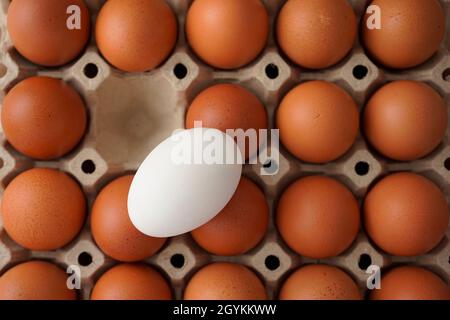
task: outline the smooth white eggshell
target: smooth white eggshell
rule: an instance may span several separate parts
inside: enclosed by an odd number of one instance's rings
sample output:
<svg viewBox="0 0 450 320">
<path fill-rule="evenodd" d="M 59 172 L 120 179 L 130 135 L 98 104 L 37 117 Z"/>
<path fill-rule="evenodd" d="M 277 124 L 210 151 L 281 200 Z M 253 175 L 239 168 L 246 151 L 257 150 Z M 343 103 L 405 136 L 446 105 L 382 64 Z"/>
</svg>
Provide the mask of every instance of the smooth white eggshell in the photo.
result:
<svg viewBox="0 0 450 320">
<path fill-rule="evenodd" d="M 189 130 L 185 130 L 173 135 L 164 141 L 153 150 L 144 161 L 138 170 L 131 185 L 128 197 L 128 209 L 130 218 L 134 226 L 144 234 L 155 237 L 170 237 L 189 232 L 206 223 L 216 216 L 227 204 L 235 192 L 241 177 L 242 167 L 242 156 L 233 138 L 216 129 L 195 128 Z M 187 163 L 186 159 L 194 159 L 189 157 L 180 157 L 181 153 L 191 152 L 195 153 L 196 159 L 204 153 L 209 154 L 234 155 L 235 161 L 223 163 L 212 163 L 213 158 L 205 156 L 201 164 L 193 161 Z M 199 146 L 193 147 L 193 141 L 198 138 L 210 141 Z M 224 152 L 211 153 L 212 147 Z"/>
</svg>

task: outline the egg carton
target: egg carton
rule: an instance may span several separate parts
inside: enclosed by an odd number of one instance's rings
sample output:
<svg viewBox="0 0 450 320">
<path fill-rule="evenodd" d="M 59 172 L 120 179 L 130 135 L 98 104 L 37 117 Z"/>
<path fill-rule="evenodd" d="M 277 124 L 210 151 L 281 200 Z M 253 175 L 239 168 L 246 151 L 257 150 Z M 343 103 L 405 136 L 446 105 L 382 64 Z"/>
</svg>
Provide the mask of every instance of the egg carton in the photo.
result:
<svg viewBox="0 0 450 320">
<path fill-rule="evenodd" d="M 216 83 L 230 82 L 239 84 L 255 93 L 266 107 L 272 129 L 276 109 L 287 92 L 301 82 L 314 79 L 331 81 L 346 89 L 353 97 L 361 110 L 372 93 L 391 80 L 412 79 L 426 82 L 440 92 L 450 108 L 450 20 L 447 24 L 447 33 L 441 48 L 430 61 L 412 70 L 393 72 L 376 65 L 367 57 L 358 39 L 351 53 L 339 64 L 325 70 L 312 72 L 295 66 L 277 48 L 274 33 L 275 19 L 285 0 L 264 0 L 271 17 L 271 31 L 269 43 L 258 59 L 247 67 L 234 71 L 218 71 L 202 63 L 188 47 L 184 33 L 185 16 L 192 0 L 167 0 L 178 16 L 179 36 L 176 49 L 161 67 L 151 72 L 130 74 L 122 72 L 110 66 L 99 53 L 93 36 L 85 52 L 74 62 L 60 68 L 43 68 L 32 64 L 20 56 L 13 47 L 6 28 L 6 14 L 9 0 L 0 0 L 0 102 L 11 87 L 29 76 L 44 75 L 64 79 L 79 91 L 86 103 L 89 113 L 89 126 L 83 142 L 68 155 L 55 161 L 34 161 L 18 153 L 9 145 L 0 130 L 0 194 L 14 177 L 25 170 L 35 167 L 57 168 L 68 173 L 80 183 L 88 199 L 89 210 L 100 189 L 115 178 L 135 171 L 149 152 L 176 129 L 184 127 L 185 112 L 193 99 L 204 89 Z M 229 261 L 249 266 L 264 281 L 270 298 L 276 299 L 281 285 L 290 273 L 302 265 L 319 262 L 338 266 L 348 272 L 358 284 L 362 293 L 367 293 L 367 266 L 376 264 L 384 270 L 398 264 L 410 264 L 428 267 L 450 283 L 450 227 L 445 238 L 434 250 L 423 256 L 411 258 L 395 257 L 384 253 L 372 243 L 362 229 L 352 246 L 338 257 L 321 260 L 312 260 L 296 254 L 283 242 L 274 224 L 277 200 L 288 185 L 302 176 L 321 174 L 333 177 L 348 186 L 361 202 L 370 186 L 388 173 L 400 171 L 413 171 L 428 177 L 441 187 L 450 202 L 450 129 L 444 141 L 429 157 L 410 163 L 399 163 L 384 158 L 368 146 L 361 134 L 352 149 L 337 161 L 322 166 L 304 163 L 295 158 L 281 146 L 279 163 L 272 163 L 280 169 L 277 175 L 260 176 L 261 164 L 246 165 L 242 173 L 258 184 L 264 192 L 270 205 L 271 219 L 269 229 L 263 241 L 255 248 L 244 255 L 229 257 L 211 255 L 198 246 L 188 234 L 169 239 L 161 251 L 144 262 L 159 270 L 171 284 L 175 298 L 181 299 L 184 288 L 193 273 L 206 264 L 216 261 Z M 77 264 L 81 271 L 80 299 L 89 299 L 91 289 L 102 273 L 117 263 L 102 252 L 92 239 L 88 218 L 79 236 L 62 249 L 48 252 L 29 251 L 19 246 L 10 239 L 0 223 L 0 274 L 14 265 L 32 259 L 48 260 L 64 268 Z M 94 22 L 104 0 L 86 0 Z M 350 0 L 359 19 L 370 1 L 366 0 Z M 450 17 L 450 0 L 441 0 L 448 21 Z"/>
</svg>

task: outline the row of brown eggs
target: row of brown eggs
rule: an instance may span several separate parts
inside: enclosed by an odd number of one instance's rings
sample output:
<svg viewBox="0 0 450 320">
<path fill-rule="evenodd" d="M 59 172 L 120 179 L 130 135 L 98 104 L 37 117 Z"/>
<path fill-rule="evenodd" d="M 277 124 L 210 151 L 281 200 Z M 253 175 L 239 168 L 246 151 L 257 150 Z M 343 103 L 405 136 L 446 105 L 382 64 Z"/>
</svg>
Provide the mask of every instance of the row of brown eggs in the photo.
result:
<svg viewBox="0 0 450 320">
<path fill-rule="evenodd" d="M 33 77 L 20 82 L 9 91 L 4 100 L 1 115 L 1 121 L 6 138 L 15 149 L 32 158 L 49 160 L 60 157 L 71 151 L 81 140 L 86 129 L 87 118 L 85 106 L 77 92 L 61 80 L 44 77 Z M 384 86 L 373 95 L 366 105 L 362 125 L 365 135 L 372 146 L 383 155 L 394 160 L 405 161 L 417 160 L 431 153 L 442 141 L 447 131 L 448 113 L 444 99 L 432 88 L 427 84 L 414 81 L 395 81 Z M 281 142 L 290 152 L 302 161 L 313 163 L 326 163 L 340 158 L 352 147 L 358 135 L 360 124 L 360 117 L 356 103 L 349 94 L 337 85 L 323 81 L 311 81 L 301 84 L 290 91 L 281 102 L 276 115 L 276 123 L 280 131 Z M 186 114 L 186 128 L 193 128 L 196 121 L 201 121 L 204 127 L 216 128 L 223 131 L 230 129 L 268 129 L 267 113 L 261 101 L 251 92 L 236 84 L 217 84 L 203 91 L 193 100 Z M 253 150 L 246 150 L 246 159 Z"/>
<path fill-rule="evenodd" d="M 428 252 L 438 245 L 444 236 L 449 222 L 448 205 L 444 194 L 433 182 L 419 175 L 411 173 L 397 173 L 385 177 L 372 188 L 366 197 L 363 210 L 365 230 L 373 241 L 388 254 L 400 256 L 418 256 Z M 1 208 L 4 228 L 10 237 L 23 247 L 33 250 L 55 250 L 68 244 L 79 232 L 85 221 L 86 204 L 84 194 L 76 182 L 66 174 L 53 169 L 35 168 L 19 174 L 6 188 L 3 196 Z M 280 197 L 276 214 L 276 224 L 282 237 L 292 250 L 301 255 L 317 259 L 334 257 L 344 252 L 354 241 L 360 228 L 360 211 L 356 198 L 344 185 L 329 177 L 311 176 L 298 180 L 289 186 Z M 192 236 L 201 247 L 215 255 L 230 256 L 243 254 L 254 248 L 263 238 L 267 230 L 269 218 L 269 209 L 263 193 L 252 181 L 242 178 L 235 193 L 230 201 L 215 218 L 192 232 Z M 165 239 L 144 236 L 132 224 L 128 216 L 127 198 L 133 176 L 124 176 L 113 181 L 100 192 L 93 205 L 91 219 L 91 230 L 95 241 L 106 254 L 117 260 L 126 262 L 139 261 L 150 257 L 163 246 Z"/>
<path fill-rule="evenodd" d="M 214 263 L 201 268 L 189 281 L 184 291 L 184 300 L 266 300 L 267 294 L 264 285 L 256 274 L 245 266 L 233 263 Z M 91 293 L 91 300 L 166 300 L 174 298 L 167 280 L 155 268 L 142 264 L 119 264 L 106 271 L 97 281 Z M 0 299 L 65 300 L 76 300 L 76 292 L 67 288 L 67 274 L 54 264 L 42 261 L 31 261 L 17 265 L 5 273 L 0 279 Z M 321 264 L 302 266 L 289 276 L 282 286 L 278 297 L 282 300 L 361 300 L 363 297 L 356 284 L 349 275 L 339 268 Z M 383 287 L 370 293 L 370 300 L 416 300 L 420 299 L 433 300 L 450 300 L 450 289 L 438 276 L 424 268 L 408 266 L 401 266 L 390 270 L 382 279 Z"/>
<path fill-rule="evenodd" d="M 173 51 L 177 38 L 177 22 L 174 12 L 164 0 L 108 0 L 100 10 L 96 23 L 95 36 L 99 50 L 112 65 L 121 70 L 131 72 L 150 71 L 160 65 Z M 186 37 L 191 48 L 206 63 L 219 69 L 234 69 L 242 67 L 253 61 L 262 52 L 268 40 L 269 30 L 269 16 L 263 3 L 259 0 L 195 0 L 187 12 L 186 21 Z M 276 23 L 276 32 L 279 48 L 295 63 L 308 69 L 323 69 L 338 63 L 349 53 L 355 42 L 357 34 L 357 19 L 351 5 L 345 0 L 288 0 L 280 11 Z M 47 66 L 58 66 L 70 62 L 78 56 L 86 45 L 90 36 L 90 18 L 88 9 L 82 0 L 14 0 L 8 9 L 8 31 L 16 48 L 24 57 L 37 64 Z M 445 34 L 445 18 L 443 10 L 438 0 L 400 0 L 396 1 L 374 0 L 370 4 L 377 6 L 382 13 L 380 17 L 380 28 L 371 28 L 367 23 L 371 16 L 367 14 L 361 26 L 362 39 L 370 56 L 383 65 L 392 68 L 410 68 L 425 62 L 438 50 Z M 79 26 L 68 24 L 67 9 L 76 4 L 80 9 Z"/>
</svg>

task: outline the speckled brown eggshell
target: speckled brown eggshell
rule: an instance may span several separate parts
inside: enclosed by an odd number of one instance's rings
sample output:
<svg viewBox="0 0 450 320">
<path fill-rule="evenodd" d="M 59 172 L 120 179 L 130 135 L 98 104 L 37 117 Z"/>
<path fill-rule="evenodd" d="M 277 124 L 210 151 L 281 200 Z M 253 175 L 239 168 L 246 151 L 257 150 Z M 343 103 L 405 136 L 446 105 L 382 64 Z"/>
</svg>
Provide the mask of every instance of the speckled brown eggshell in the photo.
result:
<svg viewBox="0 0 450 320">
<path fill-rule="evenodd" d="M 441 278 L 432 272 L 424 268 L 412 266 L 400 266 L 389 271 L 381 278 L 381 289 L 372 291 L 370 298 L 372 300 L 450 300 L 450 288 Z"/>
<path fill-rule="evenodd" d="M 260 279 L 248 268 L 239 264 L 229 263 L 213 263 L 202 268 L 192 277 L 185 289 L 184 296 L 184 300 L 267 300 L 267 294 L 264 286 Z"/>
<path fill-rule="evenodd" d="M 13 267 L 4 273 L 0 278 L 0 300 L 76 300 L 76 291 L 68 289 L 67 284 L 68 275 L 61 269 L 55 265 L 44 261 L 29 261 Z"/>
<path fill-rule="evenodd" d="M 83 225 L 86 213 L 86 201 L 80 185 L 65 173 L 52 169 L 34 168 L 20 174 L 9 183 L 4 192 L 1 204 L 1 211 L 4 227 L 8 235 L 21 246 L 33 250 L 51 251 L 63 247 L 76 237 Z"/>
<path fill-rule="evenodd" d="M 118 178 L 114 180 L 104 187 L 97 197 L 93 205 L 91 219 L 91 230 L 95 241 L 102 251 L 116 260 L 127 262 L 139 261 L 147 258 L 153 255 L 162 247 L 167 238 L 156 238 L 145 235 L 138 231 L 133 225 L 128 215 L 127 202 L 128 194 L 133 178 L 132 174 Z"/>
<path fill-rule="evenodd" d="M 303 267 L 294 272 L 285 282 L 280 289 L 279 300 L 362 300 L 362 296 L 356 284 L 351 277 L 339 268 L 333 266 L 317 264 L 319 265 L 310 265 Z"/>
<path fill-rule="evenodd" d="M 342 184 L 331 178 L 320 176 L 310 176 L 296 181 L 284 191 L 278 203 L 276 219 L 277 227 L 282 237 L 291 248 L 299 254 L 310 258 L 321 259 L 337 256 L 349 247 L 356 237 L 360 227 L 360 213 L 357 201 L 353 194 Z"/>
<path fill-rule="evenodd" d="M 276 122 L 280 132 L 280 139 L 283 145 L 294 155 L 305 162 L 316 163 L 324 163 L 336 160 L 345 154 L 353 146 L 359 131 L 359 113 L 358 108 L 352 97 L 345 91 L 333 83 L 322 81 L 310 81 L 299 85 L 293 89 L 284 97 L 277 111 Z"/>
<path fill-rule="evenodd" d="M 172 295 L 171 290 L 167 282 L 161 274 L 151 267 L 143 264 L 121 264 L 111 268 L 102 275 L 97 281 L 91 293 L 91 300 L 168 300 L 172 299 Z"/>
<path fill-rule="evenodd" d="M 434 248 L 443 238 L 448 228 L 449 218 L 448 204 L 444 194 L 433 182 L 422 176 L 412 173 L 403 172 L 389 175 L 376 184 L 369 192 L 364 202 L 364 220 L 365 228 L 369 236 L 381 249 L 390 254 L 398 256 L 416 256 L 425 254 Z"/>
<path fill-rule="evenodd" d="M 81 140 L 86 129 L 87 121 L 86 109 L 80 95 L 71 87 L 62 80 L 46 77 L 33 77 L 24 80 L 12 88 L 5 97 L 1 114 L 1 119 L 3 130 L 8 141 L 15 149 L 29 157 L 42 160 L 54 159 L 64 155 L 73 149 Z"/>
<path fill-rule="evenodd" d="M 218 84 L 208 88 L 200 93 L 193 101 L 188 109 L 186 116 L 186 128 L 189 129 L 194 127 L 196 121 L 201 121 L 204 128 L 214 128 L 226 132 L 227 129 L 241 129 L 245 131 L 252 129 L 259 130 L 268 128 L 268 120 L 266 110 L 256 95 L 237 84 Z M 244 150 L 243 144 L 239 146 L 246 159 L 247 159 L 258 151 L 246 141 Z"/>
<path fill-rule="evenodd" d="M 364 114 L 364 129 L 366 137 L 375 149 L 385 156 L 395 160 L 404 161 L 416 160 L 430 154 L 442 141 L 447 130 L 448 120 L 448 110 L 443 98 L 431 87 L 427 84 L 415 81 L 395 81 L 384 86 L 375 93 L 368 102 Z"/>
<path fill-rule="evenodd" d="M 310 69 L 321 69 L 329 67 L 341 61 L 349 52 L 355 43 L 357 31 L 357 23 L 355 14 L 351 6 L 347 0 L 288 0 L 278 15 L 276 29 L 277 39 L 282 51 L 294 62 L 303 67 Z"/>
<path fill-rule="evenodd" d="M 214 254 L 224 256 L 239 255 L 244 253 L 255 247 L 263 238 L 267 230 L 269 219 L 269 207 L 262 191 L 249 179 L 242 177 L 235 193 L 224 209 L 215 217 L 207 223 L 191 232 L 194 239 L 202 248 Z"/>
<path fill-rule="evenodd" d="M 97 20 L 95 34 L 98 47 L 103 56 L 114 66 L 121 70 L 129 72 L 140 72 L 152 70 L 160 65 L 169 55 L 176 44 L 178 30 L 176 17 L 171 8 L 165 0 L 108 0 L 100 10 Z"/>
<path fill-rule="evenodd" d="M 444 12 L 438 0 L 374 0 L 369 4 L 378 6 L 381 13 L 381 29 L 367 28 L 367 21 L 371 15 L 367 15 L 362 25 L 362 36 L 363 42 L 368 52 L 378 63 L 390 68 L 403 69 L 417 66 L 428 60 L 438 49 L 444 37 L 446 24 Z"/>
<path fill-rule="evenodd" d="M 186 19 L 186 34 L 189 44 L 198 56 L 207 63 L 215 67 L 223 69 L 233 69 L 241 67 L 253 61 L 261 52 L 265 46 L 268 38 L 269 30 L 269 17 L 264 5 L 260 0 L 195 0 L 189 9 Z"/>
<path fill-rule="evenodd" d="M 8 10 L 7 21 L 8 31 L 14 45 L 18 52 L 33 63 L 45 66 L 58 66 L 63 65 L 73 60 L 79 55 L 86 45 L 90 36 L 90 14 L 83 0 L 13 0 L 9 6 Z M 69 29 L 66 22 L 72 22 L 67 13 L 68 7 L 73 5 L 77 6 L 80 10 L 80 28 Z"/>
</svg>

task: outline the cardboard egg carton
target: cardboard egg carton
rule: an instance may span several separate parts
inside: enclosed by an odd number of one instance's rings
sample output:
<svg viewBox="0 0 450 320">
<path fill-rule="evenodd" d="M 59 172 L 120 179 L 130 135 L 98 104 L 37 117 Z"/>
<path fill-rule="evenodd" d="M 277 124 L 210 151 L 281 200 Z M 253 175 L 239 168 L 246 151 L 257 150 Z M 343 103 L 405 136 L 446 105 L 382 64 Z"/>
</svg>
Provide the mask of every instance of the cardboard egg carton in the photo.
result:
<svg viewBox="0 0 450 320">
<path fill-rule="evenodd" d="M 274 21 L 285 0 L 264 0 L 271 17 L 271 33 L 269 42 L 263 53 L 250 66 L 234 71 L 217 71 L 201 62 L 189 48 L 185 40 L 184 27 L 185 16 L 192 0 L 167 0 L 178 16 L 179 38 L 175 51 L 161 67 L 151 72 L 134 74 L 122 72 L 110 66 L 99 53 L 93 36 L 87 49 L 76 61 L 60 68 L 43 68 L 29 63 L 14 50 L 6 29 L 6 14 L 9 0 L 0 0 L 0 103 L 8 90 L 21 80 L 34 75 L 45 75 L 64 79 L 80 92 L 89 111 L 89 126 L 86 136 L 80 145 L 66 156 L 56 161 L 34 161 L 19 154 L 8 144 L 0 130 L 0 173 L 1 191 L 19 173 L 33 167 L 48 167 L 63 170 L 78 180 L 87 197 L 90 209 L 97 194 L 107 183 L 120 176 L 135 171 L 150 151 L 177 128 L 183 128 L 186 109 L 198 93 L 215 83 L 228 82 L 238 83 L 256 94 L 266 107 L 273 129 L 275 112 L 283 96 L 299 83 L 314 79 L 322 79 L 337 83 L 351 94 L 361 110 L 370 95 L 388 81 L 402 79 L 415 79 L 428 83 L 442 94 L 450 108 L 450 0 L 441 0 L 447 16 L 447 34 L 441 49 L 430 61 L 415 69 L 396 72 L 388 71 L 373 63 L 366 55 L 359 40 L 350 54 L 338 65 L 322 71 L 306 71 L 292 64 L 277 48 L 274 35 Z M 399 163 L 383 158 L 368 146 L 361 135 L 351 150 L 339 160 L 325 165 L 306 164 L 293 157 L 281 145 L 278 175 L 260 175 L 261 164 L 244 166 L 244 175 L 256 182 L 263 189 L 271 208 L 271 220 L 269 229 L 263 241 L 255 248 L 246 254 L 234 257 L 222 257 L 210 255 L 195 244 L 189 234 L 171 238 L 159 252 L 145 262 L 160 270 L 171 283 L 176 298 L 180 299 L 186 283 L 199 268 L 213 261 L 230 261 L 247 265 L 258 274 L 265 284 L 270 298 L 276 298 L 283 282 L 292 271 L 305 264 L 319 262 L 298 255 L 288 248 L 276 230 L 274 223 L 277 200 L 288 185 L 302 176 L 321 174 L 334 177 L 349 187 L 361 202 L 370 186 L 387 174 L 398 171 L 413 171 L 428 177 L 441 187 L 450 202 L 450 129 L 445 140 L 429 157 L 410 163 Z M 20 247 L 11 240 L 3 229 L 0 220 L 0 274 L 12 266 L 30 259 L 50 260 L 65 269 L 71 265 L 80 265 L 82 281 L 80 297 L 88 300 L 93 285 L 102 273 L 117 262 L 106 256 L 93 242 L 88 221 L 79 236 L 63 249 L 49 252 L 30 251 Z M 341 267 L 358 283 L 363 293 L 367 292 L 366 281 L 366 269 L 371 263 L 384 269 L 397 264 L 407 263 L 428 267 L 450 283 L 450 227 L 445 239 L 431 252 L 423 256 L 412 258 L 393 257 L 380 251 L 369 241 L 361 227 L 358 238 L 349 249 L 337 257 L 319 261 Z M 87 0 L 94 21 L 104 0 Z M 368 0 L 352 0 L 355 11 L 360 20 Z"/>
</svg>

